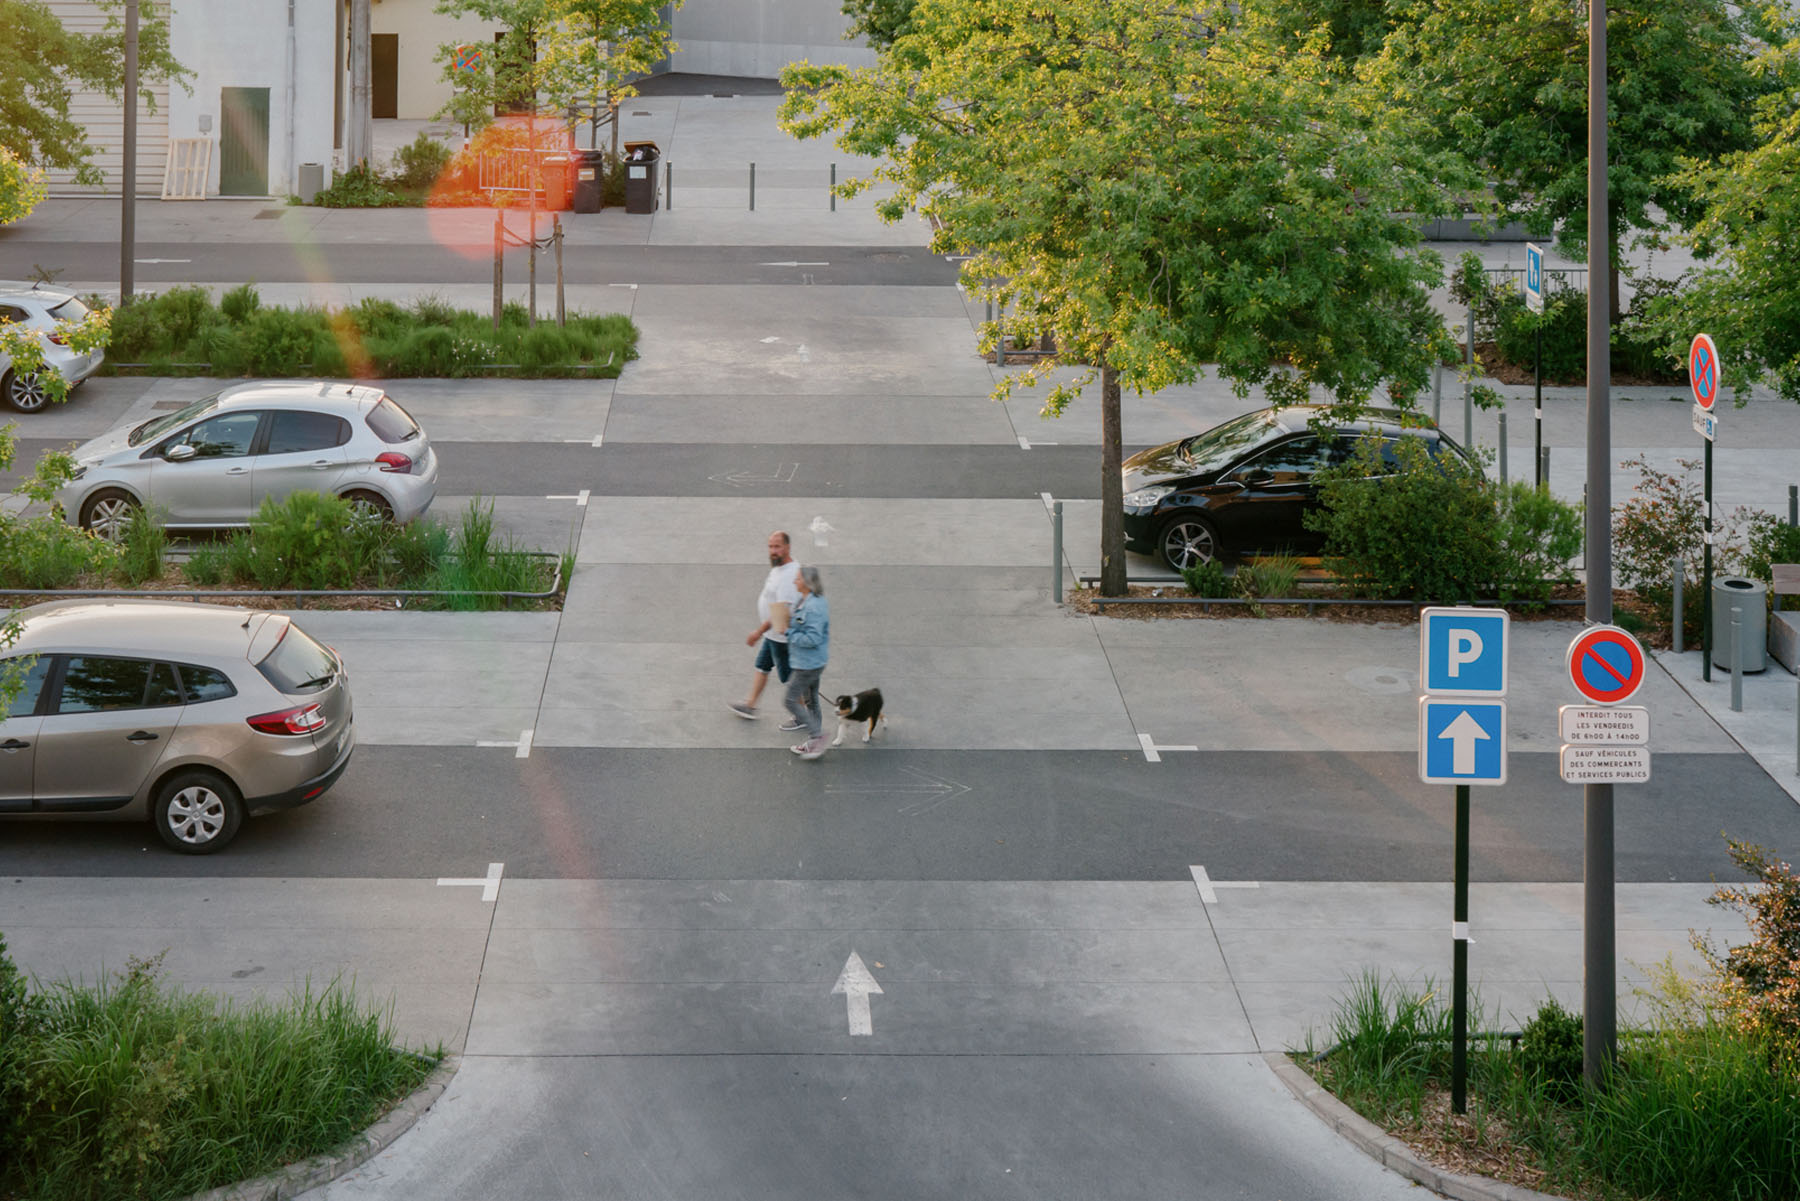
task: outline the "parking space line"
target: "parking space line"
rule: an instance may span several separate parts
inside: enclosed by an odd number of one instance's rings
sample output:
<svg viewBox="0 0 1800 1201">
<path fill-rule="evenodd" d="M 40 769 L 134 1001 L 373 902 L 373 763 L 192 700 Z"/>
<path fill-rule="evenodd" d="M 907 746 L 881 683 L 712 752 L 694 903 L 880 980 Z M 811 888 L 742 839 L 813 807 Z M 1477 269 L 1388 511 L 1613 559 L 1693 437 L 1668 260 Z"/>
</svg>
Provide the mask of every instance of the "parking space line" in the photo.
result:
<svg viewBox="0 0 1800 1201">
<path fill-rule="evenodd" d="M 1219 901 L 1215 890 L 1221 888 L 1244 889 L 1260 889 L 1260 883 L 1253 881 L 1214 881 L 1210 879 L 1204 867 L 1200 865 L 1191 865 L 1190 870 L 1202 902 L 1208 904 L 1214 904 Z"/>
<path fill-rule="evenodd" d="M 529 758 L 534 733 L 534 729 L 525 729 L 518 740 L 479 740 L 474 744 L 479 748 L 495 748 L 506 747 L 515 748 L 515 758 Z"/>
<path fill-rule="evenodd" d="M 503 872 L 504 863 L 494 862 L 489 864 L 486 876 L 477 878 L 438 878 L 436 882 L 438 886 L 478 886 L 482 888 L 481 901 L 489 903 L 496 901 Z"/>
<path fill-rule="evenodd" d="M 575 501 L 577 507 L 587 507 L 590 496 L 590 490 L 584 489 L 576 494 L 559 494 L 547 495 L 545 499 L 561 500 L 566 499 Z"/>
<path fill-rule="evenodd" d="M 1160 752 L 1168 751 L 1183 752 L 1197 752 L 1199 748 L 1195 745 L 1158 745 L 1153 742 L 1151 735 L 1144 733 L 1139 733 L 1138 738 L 1147 762 L 1161 762 Z"/>
</svg>

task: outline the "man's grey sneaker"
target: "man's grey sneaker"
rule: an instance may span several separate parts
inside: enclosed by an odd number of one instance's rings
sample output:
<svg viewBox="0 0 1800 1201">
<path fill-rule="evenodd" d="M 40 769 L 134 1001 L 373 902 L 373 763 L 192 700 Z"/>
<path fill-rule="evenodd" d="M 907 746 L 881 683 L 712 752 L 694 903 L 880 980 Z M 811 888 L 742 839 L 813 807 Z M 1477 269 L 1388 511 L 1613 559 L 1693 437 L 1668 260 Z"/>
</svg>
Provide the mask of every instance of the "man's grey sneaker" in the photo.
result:
<svg viewBox="0 0 1800 1201">
<path fill-rule="evenodd" d="M 778 727 L 781 732 L 793 732 L 798 731 L 804 728 L 803 723 L 796 719 L 791 719 Z"/>
<path fill-rule="evenodd" d="M 756 719 L 758 715 L 754 707 L 741 703 L 729 702 L 728 707 L 732 712 L 741 718 L 752 720 Z"/>
</svg>

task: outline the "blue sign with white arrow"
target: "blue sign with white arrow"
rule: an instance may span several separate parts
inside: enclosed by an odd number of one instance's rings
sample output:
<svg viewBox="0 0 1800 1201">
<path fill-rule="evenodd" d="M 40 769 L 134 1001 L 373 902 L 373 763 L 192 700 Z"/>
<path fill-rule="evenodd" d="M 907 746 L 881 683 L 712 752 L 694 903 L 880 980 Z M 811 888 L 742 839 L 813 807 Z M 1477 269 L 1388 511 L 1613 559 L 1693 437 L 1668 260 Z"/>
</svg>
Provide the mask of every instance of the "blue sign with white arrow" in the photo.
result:
<svg viewBox="0 0 1800 1201">
<path fill-rule="evenodd" d="M 1419 769 L 1422 782 L 1477 785 L 1500 785 L 1506 782 L 1506 718 L 1504 701 L 1482 702 L 1421 697 Z"/>
<path fill-rule="evenodd" d="M 1535 313 L 1542 313 L 1544 306 L 1543 283 L 1542 250 L 1534 244 L 1526 243 L 1527 265 L 1525 279 L 1525 297 L 1528 309 Z"/>
</svg>

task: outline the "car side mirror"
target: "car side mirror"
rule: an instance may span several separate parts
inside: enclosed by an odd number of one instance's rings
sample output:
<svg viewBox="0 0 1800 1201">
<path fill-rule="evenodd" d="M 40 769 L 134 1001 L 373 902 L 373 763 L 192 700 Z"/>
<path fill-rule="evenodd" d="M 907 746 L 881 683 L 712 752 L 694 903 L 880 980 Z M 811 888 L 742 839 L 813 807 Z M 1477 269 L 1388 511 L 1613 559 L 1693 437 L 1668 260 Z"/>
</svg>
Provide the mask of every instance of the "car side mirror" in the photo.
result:
<svg viewBox="0 0 1800 1201">
<path fill-rule="evenodd" d="M 1248 488 L 1263 488 L 1272 485 L 1275 481 L 1275 475 L 1265 470 L 1257 470 L 1246 474 L 1240 478 L 1242 483 Z"/>
<path fill-rule="evenodd" d="M 182 443 L 166 448 L 162 456 L 169 461 L 176 462 L 186 461 L 195 457 L 197 453 L 196 448 L 186 443 Z"/>
</svg>

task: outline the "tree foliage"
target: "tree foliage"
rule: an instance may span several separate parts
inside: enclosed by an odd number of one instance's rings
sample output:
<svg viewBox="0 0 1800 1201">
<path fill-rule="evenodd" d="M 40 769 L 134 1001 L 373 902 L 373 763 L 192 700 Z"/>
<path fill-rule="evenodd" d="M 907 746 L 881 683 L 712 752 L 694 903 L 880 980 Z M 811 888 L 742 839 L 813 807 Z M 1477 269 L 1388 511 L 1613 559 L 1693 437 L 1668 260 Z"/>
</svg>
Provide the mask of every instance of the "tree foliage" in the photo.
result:
<svg viewBox="0 0 1800 1201">
<path fill-rule="evenodd" d="M 22 162 L 11 149 L 0 145 L 0 226 L 11 224 L 27 216 L 48 195 L 42 171 Z"/>
<path fill-rule="evenodd" d="M 77 181 L 88 185 L 104 182 L 90 160 L 93 150 L 85 128 L 68 114 L 73 92 L 87 88 L 123 101 L 124 28 L 119 0 L 94 0 L 108 14 L 103 32 L 88 35 L 69 31 L 41 0 L 5 0 L 0 5 L 0 131 L 0 146 L 25 164 L 76 172 Z M 140 12 L 138 40 L 139 83 L 178 82 L 185 86 L 191 75 L 171 54 L 168 21 L 160 6 L 147 3 Z M 138 93 L 154 112 L 155 99 L 148 89 Z"/>
<path fill-rule="evenodd" d="M 871 48 L 881 51 L 890 48 L 897 39 L 909 29 L 910 19 L 916 0 L 844 0 L 842 11 L 852 22 L 848 32 L 852 36 L 862 36 Z"/>
<path fill-rule="evenodd" d="M 918 0 L 907 28 L 868 70 L 798 63 L 784 72 L 783 128 L 805 138 L 836 130 L 841 148 L 879 161 L 872 175 L 841 186 L 846 197 L 886 184 L 879 211 L 891 221 L 915 204 L 935 225 L 934 250 L 971 255 L 961 271 L 967 289 L 1004 305 L 1009 334 L 1052 337 L 1061 361 L 1088 369 L 1050 393 L 1045 411 L 1059 414 L 1084 384 L 1101 377 L 1103 540 L 1119 525 L 1115 387 L 1151 392 L 1190 379 L 1209 361 L 1244 394 L 1259 384 L 1274 399 L 1300 400 L 1316 389 L 1353 406 L 1388 379 L 1403 393 L 1423 389 L 1440 325 L 1423 290 L 1442 276 L 1436 255 L 1416 251 L 1417 227 L 1397 214 L 1443 212 L 1449 160 L 1422 150 L 1412 120 L 1325 58 L 1317 41 L 1280 45 L 1250 14 L 1227 27 L 1228 6 L 1203 1 L 1149 6 L 1094 0 Z M 1103 543 L 1103 589 L 1123 589 L 1123 555 Z M 1034 380 L 1058 364 L 1046 359 L 1025 377 Z"/>
<path fill-rule="evenodd" d="M 1587 211 L 1588 5 L 1564 0 L 1395 0 L 1385 10 L 1395 26 L 1378 53 L 1362 63 L 1366 78 L 1425 116 L 1437 147 L 1463 153 L 1493 180 L 1493 194 L 1503 218 L 1522 220 L 1537 235 L 1556 232 L 1572 254 L 1585 254 Z M 1760 85 L 1750 65 L 1755 24 L 1725 0 L 1613 0 L 1608 14 L 1608 223 L 1615 252 L 1625 232 L 1692 223 L 1701 211 L 1692 192 L 1672 178 L 1684 156 L 1707 159 L 1748 145 L 1750 104 Z M 1343 0 L 1319 0 L 1321 10 L 1340 10 Z"/>
</svg>

